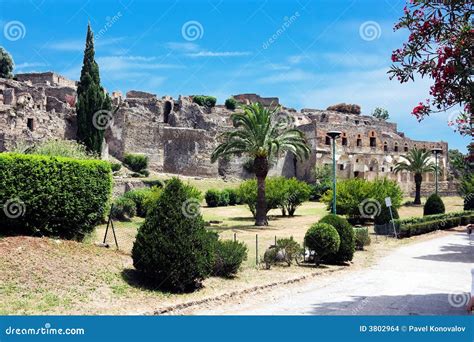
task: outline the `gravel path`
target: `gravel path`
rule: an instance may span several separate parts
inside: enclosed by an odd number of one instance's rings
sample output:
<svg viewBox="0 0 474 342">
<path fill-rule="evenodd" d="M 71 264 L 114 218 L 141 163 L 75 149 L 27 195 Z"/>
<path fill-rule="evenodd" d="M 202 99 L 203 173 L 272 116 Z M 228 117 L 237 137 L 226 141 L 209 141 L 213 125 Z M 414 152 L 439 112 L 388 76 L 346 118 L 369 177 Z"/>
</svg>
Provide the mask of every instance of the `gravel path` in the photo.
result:
<svg viewBox="0 0 474 342">
<path fill-rule="evenodd" d="M 255 296 L 237 304 L 217 305 L 213 307 L 200 310 L 194 310 L 192 314 L 233 315 L 466 315 L 465 304 L 471 288 L 471 269 L 474 265 L 474 235 L 470 239 L 466 233 L 455 232 L 441 237 L 401 247 L 383 258 L 372 267 L 358 271 L 336 274 L 311 281 L 287 290 L 280 289 L 274 293 Z"/>
</svg>

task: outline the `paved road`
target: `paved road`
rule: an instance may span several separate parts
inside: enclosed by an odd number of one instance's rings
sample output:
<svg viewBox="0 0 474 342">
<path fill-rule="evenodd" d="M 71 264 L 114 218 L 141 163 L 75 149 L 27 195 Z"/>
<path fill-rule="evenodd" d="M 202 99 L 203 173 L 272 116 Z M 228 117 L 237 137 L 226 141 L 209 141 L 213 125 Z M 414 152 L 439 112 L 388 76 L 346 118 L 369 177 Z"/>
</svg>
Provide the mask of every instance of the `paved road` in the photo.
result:
<svg viewBox="0 0 474 342">
<path fill-rule="evenodd" d="M 400 248 L 383 258 L 375 265 L 367 269 L 324 277 L 305 284 L 271 296 L 263 296 L 259 299 L 253 298 L 242 303 L 224 307 L 218 306 L 204 310 L 192 312 L 196 314 L 253 315 L 466 315 L 464 303 L 471 288 L 471 269 L 474 265 L 474 236 L 470 241 L 466 233 L 453 233 L 432 240 L 411 244 Z"/>
</svg>

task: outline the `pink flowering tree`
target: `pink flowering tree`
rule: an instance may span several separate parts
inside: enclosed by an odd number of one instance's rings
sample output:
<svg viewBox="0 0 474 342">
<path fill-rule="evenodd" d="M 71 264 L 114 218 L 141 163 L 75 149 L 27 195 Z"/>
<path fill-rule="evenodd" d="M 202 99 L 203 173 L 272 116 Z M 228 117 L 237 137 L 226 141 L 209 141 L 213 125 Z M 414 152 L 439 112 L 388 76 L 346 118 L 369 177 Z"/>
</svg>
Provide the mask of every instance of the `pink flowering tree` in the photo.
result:
<svg viewBox="0 0 474 342">
<path fill-rule="evenodd" d="M 420 102 L 413 109 L 412 113 L 420 122 L 425 116 L 461 107 L 460 113 L 448 123 L 455 126 L 456 131 L 463 135 L 472 135 L 473 114 L 474 104 L 474 73 L 473 69 L 474 55 L 474 31 L 473 27 L 474 15 L 474 6 L 472 0 L 411 0 L 404 9 L 404 14 L 395 26 L 393 30 L 408 29 L 409 33 L 408 41 L 400 48 L 392 52 L 392 60 L 393 64 L 389 72 L 391 79 L 396 78 L 402 83 L 414 80 L 416 75 L 433 79 L 433 83 L 430 89 L 430 98 Z"/>
</svg>

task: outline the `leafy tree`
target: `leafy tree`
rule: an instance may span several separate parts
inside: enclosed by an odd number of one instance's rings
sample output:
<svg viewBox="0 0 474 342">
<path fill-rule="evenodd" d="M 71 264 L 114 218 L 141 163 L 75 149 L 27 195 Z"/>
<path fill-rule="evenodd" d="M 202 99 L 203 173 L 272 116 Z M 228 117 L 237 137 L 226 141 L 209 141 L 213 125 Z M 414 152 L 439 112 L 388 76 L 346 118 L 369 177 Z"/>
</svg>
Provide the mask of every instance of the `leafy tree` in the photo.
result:
<svg viewBox="0 0 474 342">
<path fill-rule="evenodd" d="M 406 156 L 403 157 L 407 160 L 396 163 L 394 171 L 397 173 L 401 171 L 408 171 L 414 173 L 414 177 L 416 190 L 414 204 L 421 204 L 421 186 L 423 179 L 421 174 L 428 172 L 436 172 L 436 169 L 434 163 L 430 161 L 431 153 L 430 151 L 424 151 L 416 148 L 409 151 Z"/>
<path fill-rule="evenodd" d="M 0 47 L 0 77 L 3 78 L 11 78 L 14 66 L 14 63 L 12 58 L 10 54 L 2 47 Z"/>
<path fill-rule="evenodd" d="M 452 175 L 456 178 L 461 178 L 465 175 L 470 172 L 470 166 L 468 162 L 467 161 L 467 157 L 458 150 L 456 149 L 451 149 L 448 151 L 449 163 L 451 170 Z"/>
<path fill-rule="evenodd" d="M 231 116 L 235 128 L 224 133 L 221 137 L 224 141 L 212 152 L 211 161 L 214 162 L 219 158 L 231 155 L 241 154 L 245 154 L 254 159 L 254 171 L 257 179 L 258 189 L 258 193 L 256 211 L 256 220 L 255 225 L 260 226 L 267 225 L 265 191 L 265 182 L 269 169 L 269 161 L 272 157 L 276 157 L 283 152 L 290 152 L 300 159 L 309 157 L 310 149 L 306 142 L 303 132 L 293 127 L 283 120 L 278 120 L 277 115 L 279 111 L 278 107 L 271 109 L 265 107 L 259 103 L 254 103 L 249 105 L 243 106 L 243 112 L 235 113 Z"/>
<path fill-rule="evenodd" d="M 474 85 L 472 75 L 474 56 L 474 50 L 472 46 L 474 35 L 472 18 L 474 13 L 474 5 L 472 0 L 446 0 L 442 1 L 426 0 L 413 0 L 404 8 L 404 14 L 395 26 L 395 30 L 408 29 L 410 33 L 408 40 L 402 47 L 392 52 L 392 60 L 393 64 L 389 72 L 392 78 L 396 78 L 402 83 L 413 80 L 416 74 L 433 79 L 433 84 L 430 90 L 431 99 L 427 99 L 425 103 L 421 102 L 413 109 L 412 113 L 419 121 L 429 114 L 448 110 L 456 106 L 461 106 L 464 110 L 452 124 L 456 124 L 459 132 L 464 135 L 471 134 L 474 104 Z"/>
<path fill-rule="evenodd" d="M 85 145 L 88 149 L 100 155 L 102 151 L 102 145 L 104 138 L 105 129 L 109 120 L 112 118 L 111 107 L 111 99 L 100 84 L 99 68 L 95 60 L 93 33 L 89 23 L 88 27 L 83 62 L 80 79 L 77 90 L 77 101 L 76 105 L 77 119 L 77 139 Z"/>
<path fill-rule="evenodd" d="M 376 107 L 372 113 L 372 117 L 373 116 L 378 119 L 384 120 L 388 120 L 389 118 L 389 114 L 387 110 L 383 108 L 379 107 Z"/>
</svg>

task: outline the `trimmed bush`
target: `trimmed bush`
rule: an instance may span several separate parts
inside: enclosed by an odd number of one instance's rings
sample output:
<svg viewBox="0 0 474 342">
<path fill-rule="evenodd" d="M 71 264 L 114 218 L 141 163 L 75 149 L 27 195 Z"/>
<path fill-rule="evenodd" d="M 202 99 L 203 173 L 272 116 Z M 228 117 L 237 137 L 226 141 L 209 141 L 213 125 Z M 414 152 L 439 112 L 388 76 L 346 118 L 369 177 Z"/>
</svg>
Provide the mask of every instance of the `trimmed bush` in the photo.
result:
<svg viewBox="0 0 474 342">
<path fill-rule="evenodd" d="M 355 248 L 358 250 L 364 250 L 364 246 L 370 245 L 371 241 L 368 230 L 368 228 L 364 227 L 360 228 L 354 228 L 354 232 Z"/>
<path fill-rule="evenodd" d="M 336 229 L 332 226 L 326 223 L 316 223 L 311 226 L 306 233 L 304 239 L 306 247 L 316 253 L 315 260 L 318 266 L 320 262 L 325 256 L 332 254 L 336 254 L 339 249 L 340 245 L 340 238 L 338 233 Z"/>
<path fill-rule="evenodd" d="M 353 258 L 355 247 L 354 230 L 350 223 L 344 218 L 333 214 L 329 214 L 322 218 L 318 223 L 326 223 L 334 227 L 337 231 L 339 235 L 340 239 L 340 244 L 339 248 L 336 253 L 327 254 L 324 259 L 327 261 L 334 262 L 338 263 L 341 262 L 351 261 Z"/>
<path fill-rule="evenodd" d="M 123 159 L 123 163 L 133 171 L 137 173 L 142 173 L 142 171 L 146 170 L 148 166 L 148 156 L 143 155 L 139 154 L 125 154 Z"/>
<path fill-rule="evenodd" d="M 231 98 L 226 99 L 225 103 L 225 107 L 230 110 L 235 110 L 237 106 L 237 102 L 233 97 L 229 97 Z"/>
<path fill-rule="evenodd" d="M 230 193 L 226 190 L 221 190 L 219 194 L 219 200 L 218 205 L 221 206 L 228 206 L 230 201 L 229 194 Z"/>
<path fill-rule="evenodd" d="M 210 275 L 214 262 L 214 247 L 216 243 L 216 234 L 211 234 L 206 231 L 204 221 L 198 211 L 191 210 L 189 204 L 197 200 L 189 195 L 197 193 L 188 189 L 189 185 L 185 185 L 176 177 L 167 182 L 166 186 L 154 205 L 156 209 L 148 213 L 144 223 L 139 229 L 132 251 L 132 255 L 134 267 L 145 277 L 158 287 L 178 292 L 182 292 L 196 289 L 204 278 Z M 189 209 L 184 213 L 183 206 Z"/>
<path fill-rule="evenodd" d="M 143 182 L 143 183 L 152 188 L 152 187 L 156 187 L 163 188 L 164 186 L 164 182 L 158 179 L 146 179 L 141 181 Z"/>
<path fill-rule="evenodd" d="M 217 101 L 216 97 L 211 96 L 199 95 L 194 95 L 193 98 L 193 102 L 201 106 L 204 106 L 210 108 L 215 106 Z"/>
<path fill-rule="evenodd" d="M 241 200 L 236 189 L 226 189 L 229 195 L 229 205 L 234 205 L 241 204 Z"/>
<path fill-rule="evenodd" d="M 299 243 L 294 240 L 293 237 L 289 237 L 291 238 L 286 238 L 278 239 L 276 245 L 278 250 L 281 251 L 284 257 L 285 262 L 290 266 L 297 255 L 303 251 L 302 248 Z"/>
<path fill-rule="evenodd" d="M 220 191 L 215 189 L 209 189 L 205 194 L 205 199 L 208 207 L 215 207 L 219 206 L 220 198 Z"/>
<path fill-rule="evenodd" d="M 4 210 L 0 210 L 0 230 L 2 234 L 10 232 L 17 234 L 40 235 L 79 240 L 92 231 L 97 224 L 105 217 L 110 197 L 112 185 L 112 179 L 110 163 L 98 160 L 79 160 L 63 157 L 55 157 L 35 155 L 24 155 L 8 153 L 0 153 L 0 201 L 3 205 Z M 14 203 L 19 212 L 9 211 L 15 208 Z"/>
<path fill-rule="evenodd" d="M 122 196 L 129 199 L 130 199 L 135 203 L 136 209 L 136 215 L 140 217 L 145 217 L 146 215 L 147 209 L 145 205 L 145 201 L 148 196 L 150 195 L 151 189 L 147 188 L 141 188 L 139 189 L 135 189 L 127 192 Z"/>
<path fill-rule="evenodd" d="M 247 260 L 247 255 L 248 251 L 247 246 L 243 243 L 238 241 L 226 240 L 222 241 L 218 240 L 215 247 L 215 258 L 213 270 L 213 275 L 221 277 L 232 277 L 236 275 L 243 261 Z"/>
<path fill-rule="evenodd" d="M 431 194 L 428 198 L 424 206 L 424 211 L 423 215 L 425 216 L 429 215 L 444 214 L 445 212 L 445 207 L 441 197 L 436 194 Z"/>
<path fill-rule="evenodd" d="M 401 220 L 395 220 L 395 226 L 401 238 L 428 233 L 440 229 L 448 229 L 462 225 L 466 225 L 474 222 L 474 212 L 470 211 L 462 211 L 464 212 L 459 212 L 444 214 L 432 215 Z"/>
<path fill-rule="evenodd" d="M 112 218 L 117 220 L 124 221 L 128 221 L 136 215 L 137 209 L 135 202 L 130 198 L 124 196 L 120 196 L 113 202 L 113 206 L 111 208 L 110 214 Z"/>
<path fill-rule="evenodd" d="M 145 209 L 145 218 L 149 213 L 149 212 L 154 210 L 155 208 L 156 210 L 155 203 L 156 205 L 158 199 L 162 192 L 162 188 L 156 186 L 152 186 L 149 190 L 146 194 L 146 195 L 143 201 L 143 205 Z"/>
<path fill-rule="evenodd" d="M 113 172 L 117 172 L 121 169 L 122 165 L 121 163 L 113 163 L 112 161 L 111 165 L 111 169 Z"/>
</svg>

